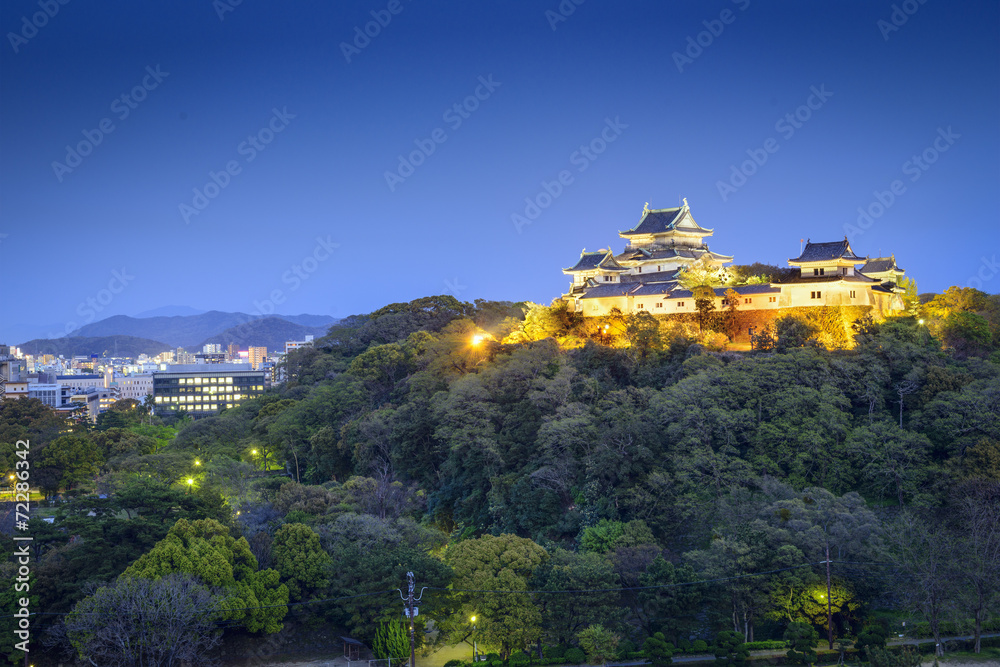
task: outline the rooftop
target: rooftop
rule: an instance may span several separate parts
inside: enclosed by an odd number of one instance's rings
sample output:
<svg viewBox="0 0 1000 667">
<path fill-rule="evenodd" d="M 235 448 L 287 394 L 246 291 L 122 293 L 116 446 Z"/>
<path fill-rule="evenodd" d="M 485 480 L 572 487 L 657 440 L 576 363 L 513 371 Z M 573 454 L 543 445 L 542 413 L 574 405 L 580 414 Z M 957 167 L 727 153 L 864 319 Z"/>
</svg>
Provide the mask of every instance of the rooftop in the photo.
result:
<svg viewBox="0 0 1000 667">
<path fill-rule="evenodd" d="M 840 259 L 861 262 L 865 259 L 858 257 L 851 248 L 849 242 L 846 238 L 841 241 L 834 242 L 812 243 L 807 241 L 806 245 L 799 257 L 790 259 L 788 263 L 801 263 L 840 260 Z"/>
<path fill-rule="evenodd" d="M 702 228 L 688 215 L 684 215 L 690 212 L 686 202 L 683 206 L 665 209 L 644 209 L 643 214 L 638 224 L 630 230 L 620 233 L 622 237 L 650 234 L 661 234 L 678 231 L 707 235 L 713 230 Z M 679 222 L 686 219 L 687 223 L 678 227 Z"/>
</svg>

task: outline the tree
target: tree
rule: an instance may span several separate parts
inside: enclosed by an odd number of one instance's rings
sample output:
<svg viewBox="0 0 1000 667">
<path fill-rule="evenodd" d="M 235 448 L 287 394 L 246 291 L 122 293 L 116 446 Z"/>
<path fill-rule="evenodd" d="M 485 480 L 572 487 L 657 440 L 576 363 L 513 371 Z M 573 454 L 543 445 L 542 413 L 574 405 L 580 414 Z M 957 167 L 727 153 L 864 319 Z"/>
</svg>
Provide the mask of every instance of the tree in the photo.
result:
<svg viewBox="0 0 1000 667">
<path fill-rule="evenodd" d="M 699 286 L 692 289 L 693 294 L 695 301 L 695 305 L 699 327 L 699 331 L 703 333 L 710 323 L 712 313 L 716 310 L 715 301 L 715 293 L 713 288 L 709 286 Z"/>
<path fill-rule="evenodd" d="M 643 645 L 643 650 L 647 658 L 650 660 L 652 667 L 667 667 L 672 664 L 673 645 L 667 642 L 662 632 L 657 632 L 646 639 Z"/>
<path fill-rule="evenodd" d="M 382 659 L 390 658 L 405 659 L 410 655 L 409 633 L 400 622 L 398 618 L 387 622 L 380 623 L 376 632 L 372 645 L 373 652 L 377 658 Z"/>
<path fill-rule="evenodd" d="M 877 625 L 873 625 L 865 628 L 859 633 L 854 643 L 854 648 L 860 652 L 871 661 L 871 648 L 882 649 L 886 646 L 887 636 L 885 629 Z"/>
<path fill-rule="evenodd" d="M 463 541 L 449 548 L 445 560 L 454 570 L 453 589 L 457 591 L 461 609 L 457 617 L 464 628 L 466 618 L 477 615 L 477 628 L 484 642 L 499 647 L 505 660 L 514 650 L 523 648 L 540 637 L 541 614 L 530 595 L 522 592 L 528 589 L 527 583 L 536 569 L 548 559 L 547 551 L 530 540 L 509 534 L 497 536 L 486 535 L 481 538 Z M 479 593 L 470 591 L 511 591 L 500 593 Z"/>
<path fill-rule="evenodd" d="M 327 586 L 329 582 L 328 571 L 332 564 L 332 559 L 322 548 L 319 537 L 310 527 L 300 523 L 282 525 L 275 534 L 272 549 L 272 555 L 275 567 L 281 576 L 281 580 L 289 588 L 289 599 L 296 601 L 307 598 L 310 594 Z"/>
<path fill-rule="evenodd" d="M 789 624 L 784 634 L 784 639 L 793 644 L 786 654 L 788 660 L 793 664 L 811 665 L 816 661 L 817 655 L 815 650 L 819 635 L 813 626 L 807 623 L 797 622 Z"/>
<path fill-rule="evenodd" d="M 718 667 L 724 667 L 728 665 L 736 665 L 740 666 L 745 665 L 749 656 L 749 651 L 746 647 L 744 640 L 744 636 L 740 633 L 731 631 L 722 631 L 717 634 L 715 645 L 715 654 L 716 658 L 715 663 Z"/>
<path fill-rule="evenodd" d="M 123 576 L 156 579 L 177 572 L 193 575 L 206 585 L 223 589 L 225 598 L 220 606 L 226 619 L 239 622 L 250 632 L 274 633 L 282 628 L 281 620 L 287 612 L 288 587 L 280 583 L 278 571 L 272 570 L 258 571 L 258 564 L 245 538 L 233 539 L 225 526 L 212 519 L 192 521 L 181 519 L 171 528 L 166 537 L 124 571 Z"/>
<path fill-rule="evenodd" d="M 879 420 L 856 428 L 847 439 L 844 447 L 854 455 L 863 476 L 870 482 L 872 490 L 881 497 L 885 497 L 885 491 L 894 490 L 898 504 L 902 507 L 904 503 L 904 495 L 914 495 L 925 472 L 925 464 L 932 445 L 926 435 L 903 429 L 886 420 Z"/>
<path fill-rule="evenodd" d="M 568 644 L 574 639 L 579 631 L 592 624 L 613 624 L 618 612 L 616 591 L 609 590 L 617 587 L 618 581 L 612 566 L 607 560 L 594 553 L 578 553 L 557 549 L 545 563 L 537 569 L 531 581 L 531 588 L 558 591 L 573 590 L 594 590 L 598 592 L 565 595 L 557 594 L 540 596 L 543 624 L 548 639 L 554 644 Z"/>
<path fill-rule="evenodd" d="M 884 530 L 888 558 L 902 570 L 903 575 L 899 580 L 899 587 L 907 607 L 921 615 L 928 623 L 936 648 L 936 657 L 942 657 L 944 653 L 941 638 L 941 624 L 944 616 L 954 605 L 957 592 L 956 582 L 962 579 L 955 562 L 956 544 L 953 534 L 941 526 L 907 511 L 899 515 L 893 523 L 887 525 Z"/>
<path fill-rule="evenodd" d="M 966 584 L 960 593 L 965 608 L 973 616 L 974 652 L 980 654 L 982 628 L 985 620 L 1000 611 L 1000 482 L 975 480 L 964 484 L 959 490 L 958 508 L 962 535 L 959 545 L 959 551 L 962 555 L 962 564 L 959 571 Z"/>
<path fill-rule="evenodd" d="M 779 352 L 805 345 L 807 341 L 817 333 L 817 329 L 803 319 L 791 314 L 780 316 L 775 322 L 776 348 Z"/>
<path fill-rule="evenodd" d="M 824 489 L 815 487 L 806 489 L 787 500 L 779 500 L 767 510 L 769 519 L 777 530 L 784 534 L 786 540 L 799 546 L 809 557 L 824 557 L 827 589 L 820 597 L 825 600 L 827 609 L 827 624 L 829 648 L 833 650 L 833 603 L 838 596 L 842 605 L 849 597 L 834 595 L 831 571 L 831 552 L 841 555 L 864 550 L 866 539 L 878 522 L 859 494 L 851 492 L 839 497 Z"/>
<path fill-rule="evenodd" d="M 184 664 L 202 664 L 206 662 L 206 653 L 220 642 L 221 632 L 215 628 L 219 616 L 214 610 L 221 601 L 192 575 L 175 573 L 155 580 L 138 577 L 121 577 L 112 584 L 98 589 L 95 594 L 78 603 L 65 620 L 67 634 L 79 657 L 96 665 L 156 665 L 165 667 Z"/>
<path fill-rule="evenodd" d="M 83 482 L 91 480 L 96 473 L 103 461 L 96 445 L 92 439 L 84 435 L 69 434 L 61 437 L 46 445 L 38 454 L 35 465 L 39 468 L 52 468 L 59 472 L 58 486 L 68 490 Z"/>
<path fill-rule="evenodd" d="M 619 639 L 617 635 L 600 625 L 596 623 L 581 631 L 577 636 L 581 646 L 587 655 L 588 661 L 592 664 L 600 663 L 604 666 L 609 659 L 615 659 Z"/>
</svg>

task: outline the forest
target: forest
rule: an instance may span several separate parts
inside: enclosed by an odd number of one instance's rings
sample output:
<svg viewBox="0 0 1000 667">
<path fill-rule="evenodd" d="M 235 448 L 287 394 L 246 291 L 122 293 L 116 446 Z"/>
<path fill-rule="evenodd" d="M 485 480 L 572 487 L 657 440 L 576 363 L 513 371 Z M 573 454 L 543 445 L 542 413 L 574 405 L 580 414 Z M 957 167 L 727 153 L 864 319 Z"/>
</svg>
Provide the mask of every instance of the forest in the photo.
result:
<svg viewBox="0 0 1000 667">
<path fill-rule="evenodd" d="M 415 623 L 420 647 L 465 643 L 497 666 L 647 660 L 660 667 L 682 652 L 715 654 L 717 664 L 744 664 L 751 649 L 782 648 L 790 662 L 813 663 L 817 645 L 875 665 L 905 664 L 883 647 L 898 634 L 927 639 L 939 657 L 952 645 L 942 638 L 967 633 L 976 654 L 1000 643 L 982 635 L 1000 631 L 1000 296 L 955 286 L 938 295 L 909 296 L 905 313 L 886 319 L 830 308 L 786 314 L 754 334 L 753 349 L 729 349 L 745 322 L 737 308 L 674 318 L 637 314 L 584 319 L 561 303 L 461 302 L 450 296 L 426 297 L 342 320 L 312 347 L 292 351 L 282 369 L 287 379 L 259 398 L 205 419 L 154 417 L 150 402 L 120 401 L 94 424 L 67 424 L 35 400 L 0 402 L 0 465 L 14 472 L 17 440 L 30 440 L 31 481 L 41 495 L 30 523 L 32 632 L 34 665 L 79 660 L 93 664 L 201 664 L 226 655 L 261 656 L 270 636 L 289 642 L 326 629 L 361 640 L 379 657 L 409 657 L 408 634 L 400 596 L 412 571 L 421 600 Z M 5 589 L 0 645 L 13 664 L 24 659 L 12 640 L 18 594 Z M 17 548 L 9 534 L 3 537 L 6 554 Z M 13 578 L 14 559 L 1 566 Z"/>
</svg>

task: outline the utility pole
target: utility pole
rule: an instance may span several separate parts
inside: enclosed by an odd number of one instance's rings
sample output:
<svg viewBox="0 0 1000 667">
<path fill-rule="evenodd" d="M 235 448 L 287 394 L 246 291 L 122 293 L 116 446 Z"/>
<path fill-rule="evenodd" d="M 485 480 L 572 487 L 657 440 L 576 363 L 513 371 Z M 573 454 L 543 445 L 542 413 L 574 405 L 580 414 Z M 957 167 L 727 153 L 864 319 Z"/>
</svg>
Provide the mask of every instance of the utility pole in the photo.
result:
<svg viewBox="0 0 1000 667">
<path fill-rule="evenodd" d="M 832 619 L 832 610 L 831 587 L 830 563 L 829 542 L 827 541 L 826 546 L 826 561 L 827 583 L 827 595 L 828 617 L 828 638 L 829 648 L 833 650 Z"/>
<path fill-rule="evenodd" d="M 413 572 L 407 572 L 408 588 L 408 599 L 407 599 L 409 623 L 410 641 L 410 667 L 415 667 L 415 648 L 414 625 L 414 590 L 415 584 Z"/>
<path fill-rule="evenodd" d="M 414 597 L 415 583 L 414 574 L 411 572 L 407 572 L 408 594 L 404 597 L 401 590 L 397 589 L 406 606 L 406 614 L 409 619 L 410 643 L 410 667 L 415 667 L 415 647 L 414 624 L 414 618 L 416 614 L 416 608 L 414 604 L 422 599 L 423 592 L 427 587 L 422 588 L 419 596 Z"/>
</svg>

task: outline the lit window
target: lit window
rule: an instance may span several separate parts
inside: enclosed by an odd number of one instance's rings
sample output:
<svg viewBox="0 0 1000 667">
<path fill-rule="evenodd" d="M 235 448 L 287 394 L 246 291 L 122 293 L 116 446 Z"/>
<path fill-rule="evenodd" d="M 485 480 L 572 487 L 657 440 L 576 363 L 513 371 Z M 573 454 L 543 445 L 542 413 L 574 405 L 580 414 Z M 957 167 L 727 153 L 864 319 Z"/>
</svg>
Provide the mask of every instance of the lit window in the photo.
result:
<svg viewBox="0 0 1000 667">
<path fill-rule="evenodd" d="M 745 298 L 744 301 L 745 304 L 749 304 L 752 303 L 752 298 Z"/>
<path fill-rule="evenodd" d="M 677 303 L 677 307 L 684 307 L 685 303 L 686 302 L 681 301 Z"/>
<path fill-rule="evenodd" d="M 232 377 L 228 377 L 224 380 L 226 380 L 226 384 L 231 384 L 233 383 L 233 379 Z"/>
<path fill-rule="evenodd" d="M 663 307 L 663 303 L 661 302 L 657 303 L 656 302 L 656 308 L 661 308 Z"/>
<path fill-rule="evenodd" d="M 850 293 L 850 298 L 856 298 L 856 292 L 853 290 L 851 290 Z"/>
<path fill-rule="evenodd" d="M 644 304 L 640 303 L 636 305 L 637 309 L 644 309 Z"/>
<path fill-rule="evenodd" d="M 769 302 L 772 303 L 776 302 L 777 298 L 773 296 L 771 297 L 769 297 Z"/>
</svg>

